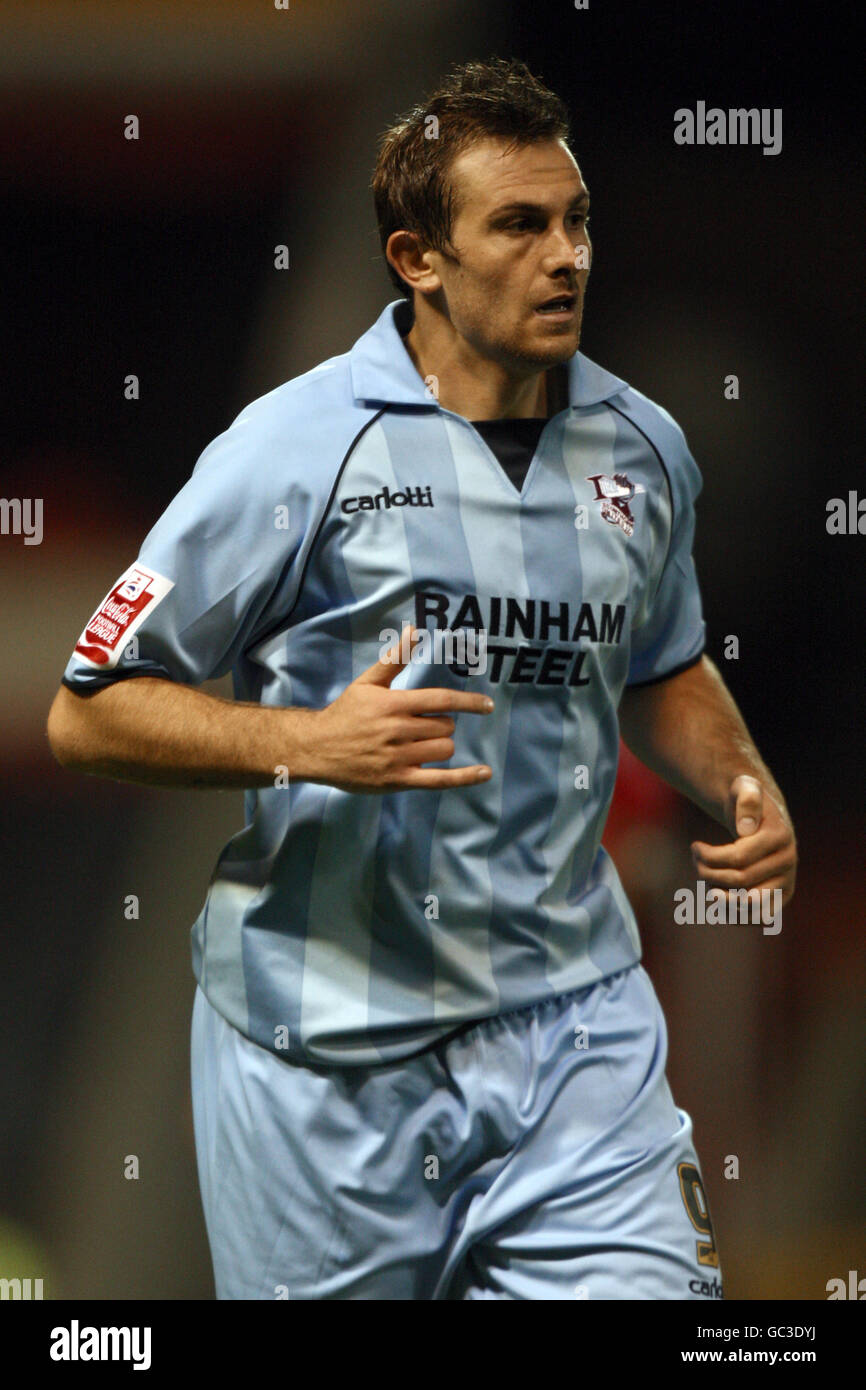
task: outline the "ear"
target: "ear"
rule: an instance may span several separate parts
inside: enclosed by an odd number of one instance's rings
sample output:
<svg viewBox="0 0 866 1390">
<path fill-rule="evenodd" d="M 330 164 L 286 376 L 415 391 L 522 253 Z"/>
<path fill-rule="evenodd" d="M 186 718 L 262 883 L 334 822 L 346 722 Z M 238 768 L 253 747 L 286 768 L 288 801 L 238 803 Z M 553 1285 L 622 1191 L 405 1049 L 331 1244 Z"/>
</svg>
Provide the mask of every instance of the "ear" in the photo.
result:
<svg viewBox="0 0 866 1390">
<path fill-rule="evenodd" d="M 434 251 L 422 248 L 417 234 L 406 230 L 399 230 L 391 234 L 386 244 L 385 253 L 389 263 L 413 291 L 429 294 L 441 288 L 441 279 L 433 264 Z"/>
</svg>

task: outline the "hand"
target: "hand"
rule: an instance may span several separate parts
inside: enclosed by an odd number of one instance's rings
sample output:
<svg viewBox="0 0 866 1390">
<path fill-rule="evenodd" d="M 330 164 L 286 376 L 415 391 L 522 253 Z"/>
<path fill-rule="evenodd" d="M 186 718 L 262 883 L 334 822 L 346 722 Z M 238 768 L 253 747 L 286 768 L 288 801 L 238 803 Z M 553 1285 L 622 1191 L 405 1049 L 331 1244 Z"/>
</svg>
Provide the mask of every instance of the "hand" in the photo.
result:
<svg viewBox="0 0 866 1390">
<path fill-rule="evenodd" d="M 453 755 L 455 722 L 448 710 L 487 715 L 493 708 L 493 701 L 485 695 L 436 687 L 395 691 L 390 688 L 393 679 L 408 663 L 400 658 L 400 644 L 396 644 L 387 654 L 358 676 L 334 702 L 315 715 L 313 764 L 315 773 L 305 780 L 322 782 L 353 793 L 381 793 L 416 788 L 432 789 L 473 785 L 490 779 L 493 770 L 485 764 L 450 769 L 423 768 L 421 764 L 446 761 Z"/>
<path fill-rule="evenodd" d="M 698 876 L 714 886 L 724 889 L 781 889 L 783 907 L 794 894 L 797 863 L 797 851 L 794 830 L 785 806 L 777 803 L 757 778 L 741 774 L 731 783 L 726 822 L 738 838 L 730 843 L 714 846 L 701 842 L 693 842 L 691 849 Z"/>
</svg>

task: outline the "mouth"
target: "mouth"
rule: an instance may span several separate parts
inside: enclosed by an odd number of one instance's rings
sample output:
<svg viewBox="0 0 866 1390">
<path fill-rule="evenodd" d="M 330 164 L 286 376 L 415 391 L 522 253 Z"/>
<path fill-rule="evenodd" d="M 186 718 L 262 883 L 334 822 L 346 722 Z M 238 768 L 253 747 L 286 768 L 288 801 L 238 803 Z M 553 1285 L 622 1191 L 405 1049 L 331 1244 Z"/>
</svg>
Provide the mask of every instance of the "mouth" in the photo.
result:
<svg viewBox="0 0 866 1390">
<path fill-rule="evenodd" d="M 574 317 L 577 305 L 577 296 L 573 294 L 563 294 L 552 297 L 535 308 L 534 312 L 539 315 L 553 320 L 566 321 Z"/>
</svg>

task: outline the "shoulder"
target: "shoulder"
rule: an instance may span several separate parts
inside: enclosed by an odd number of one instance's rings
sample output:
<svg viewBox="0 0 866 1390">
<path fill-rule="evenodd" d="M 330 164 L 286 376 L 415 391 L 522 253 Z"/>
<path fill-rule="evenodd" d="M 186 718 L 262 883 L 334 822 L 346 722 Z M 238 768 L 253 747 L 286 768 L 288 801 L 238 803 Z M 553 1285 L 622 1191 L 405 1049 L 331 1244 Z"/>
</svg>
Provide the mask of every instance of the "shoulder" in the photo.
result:
<svg viewBox="0 0 866 1390">
<path fill-rule="evenodd" d="M 307 372 L 280 385 L 247 404 L 226 429 L 209 443 L 196 462 L 194 477 L 205 470 L 212 480 L 237 475 L 252 489 L 272 493 L 274 487 L 303 486 L 312 490 L 329 489 L 349 448 L 379 412 L 354 400 L 347 354 L 327 360 Z"/>
<path fill-rule="evenodd" d="M 612 410 L 627 418 L 643 436 L 648 446 L 655 454 L 668 479 L 674 503 L 695 499 L 701 490 L 702 482 L 700 471 L 690 451 L 684 431 L 667 409 L 632 386 L 628 386 L 605 402 Z"/>
</svg>

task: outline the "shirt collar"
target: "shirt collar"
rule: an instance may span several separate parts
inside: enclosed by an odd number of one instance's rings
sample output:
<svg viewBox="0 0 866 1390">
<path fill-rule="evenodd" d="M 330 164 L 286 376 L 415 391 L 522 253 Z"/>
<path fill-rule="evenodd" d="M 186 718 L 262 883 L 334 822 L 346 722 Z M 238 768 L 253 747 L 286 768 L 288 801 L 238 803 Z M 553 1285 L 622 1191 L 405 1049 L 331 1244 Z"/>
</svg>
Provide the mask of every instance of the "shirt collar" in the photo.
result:
<svg viewBox="0 0 866 1390">
<path fill-rule="evenodd" d="M 348 354 L 354 396 L 356 400 L 378 403 L 432 405 L 431 397 L 407 350 L 402 337 L 411 328 L 412 310 L 407 300 L 399 299 L 388 304 L 377 320 L 356 342 Z M 626 382 L 600 367 L 578 351 L 567 361 L 569 406 L 578 408 L 598 404 L 629 388 Z"/>
</svg>

